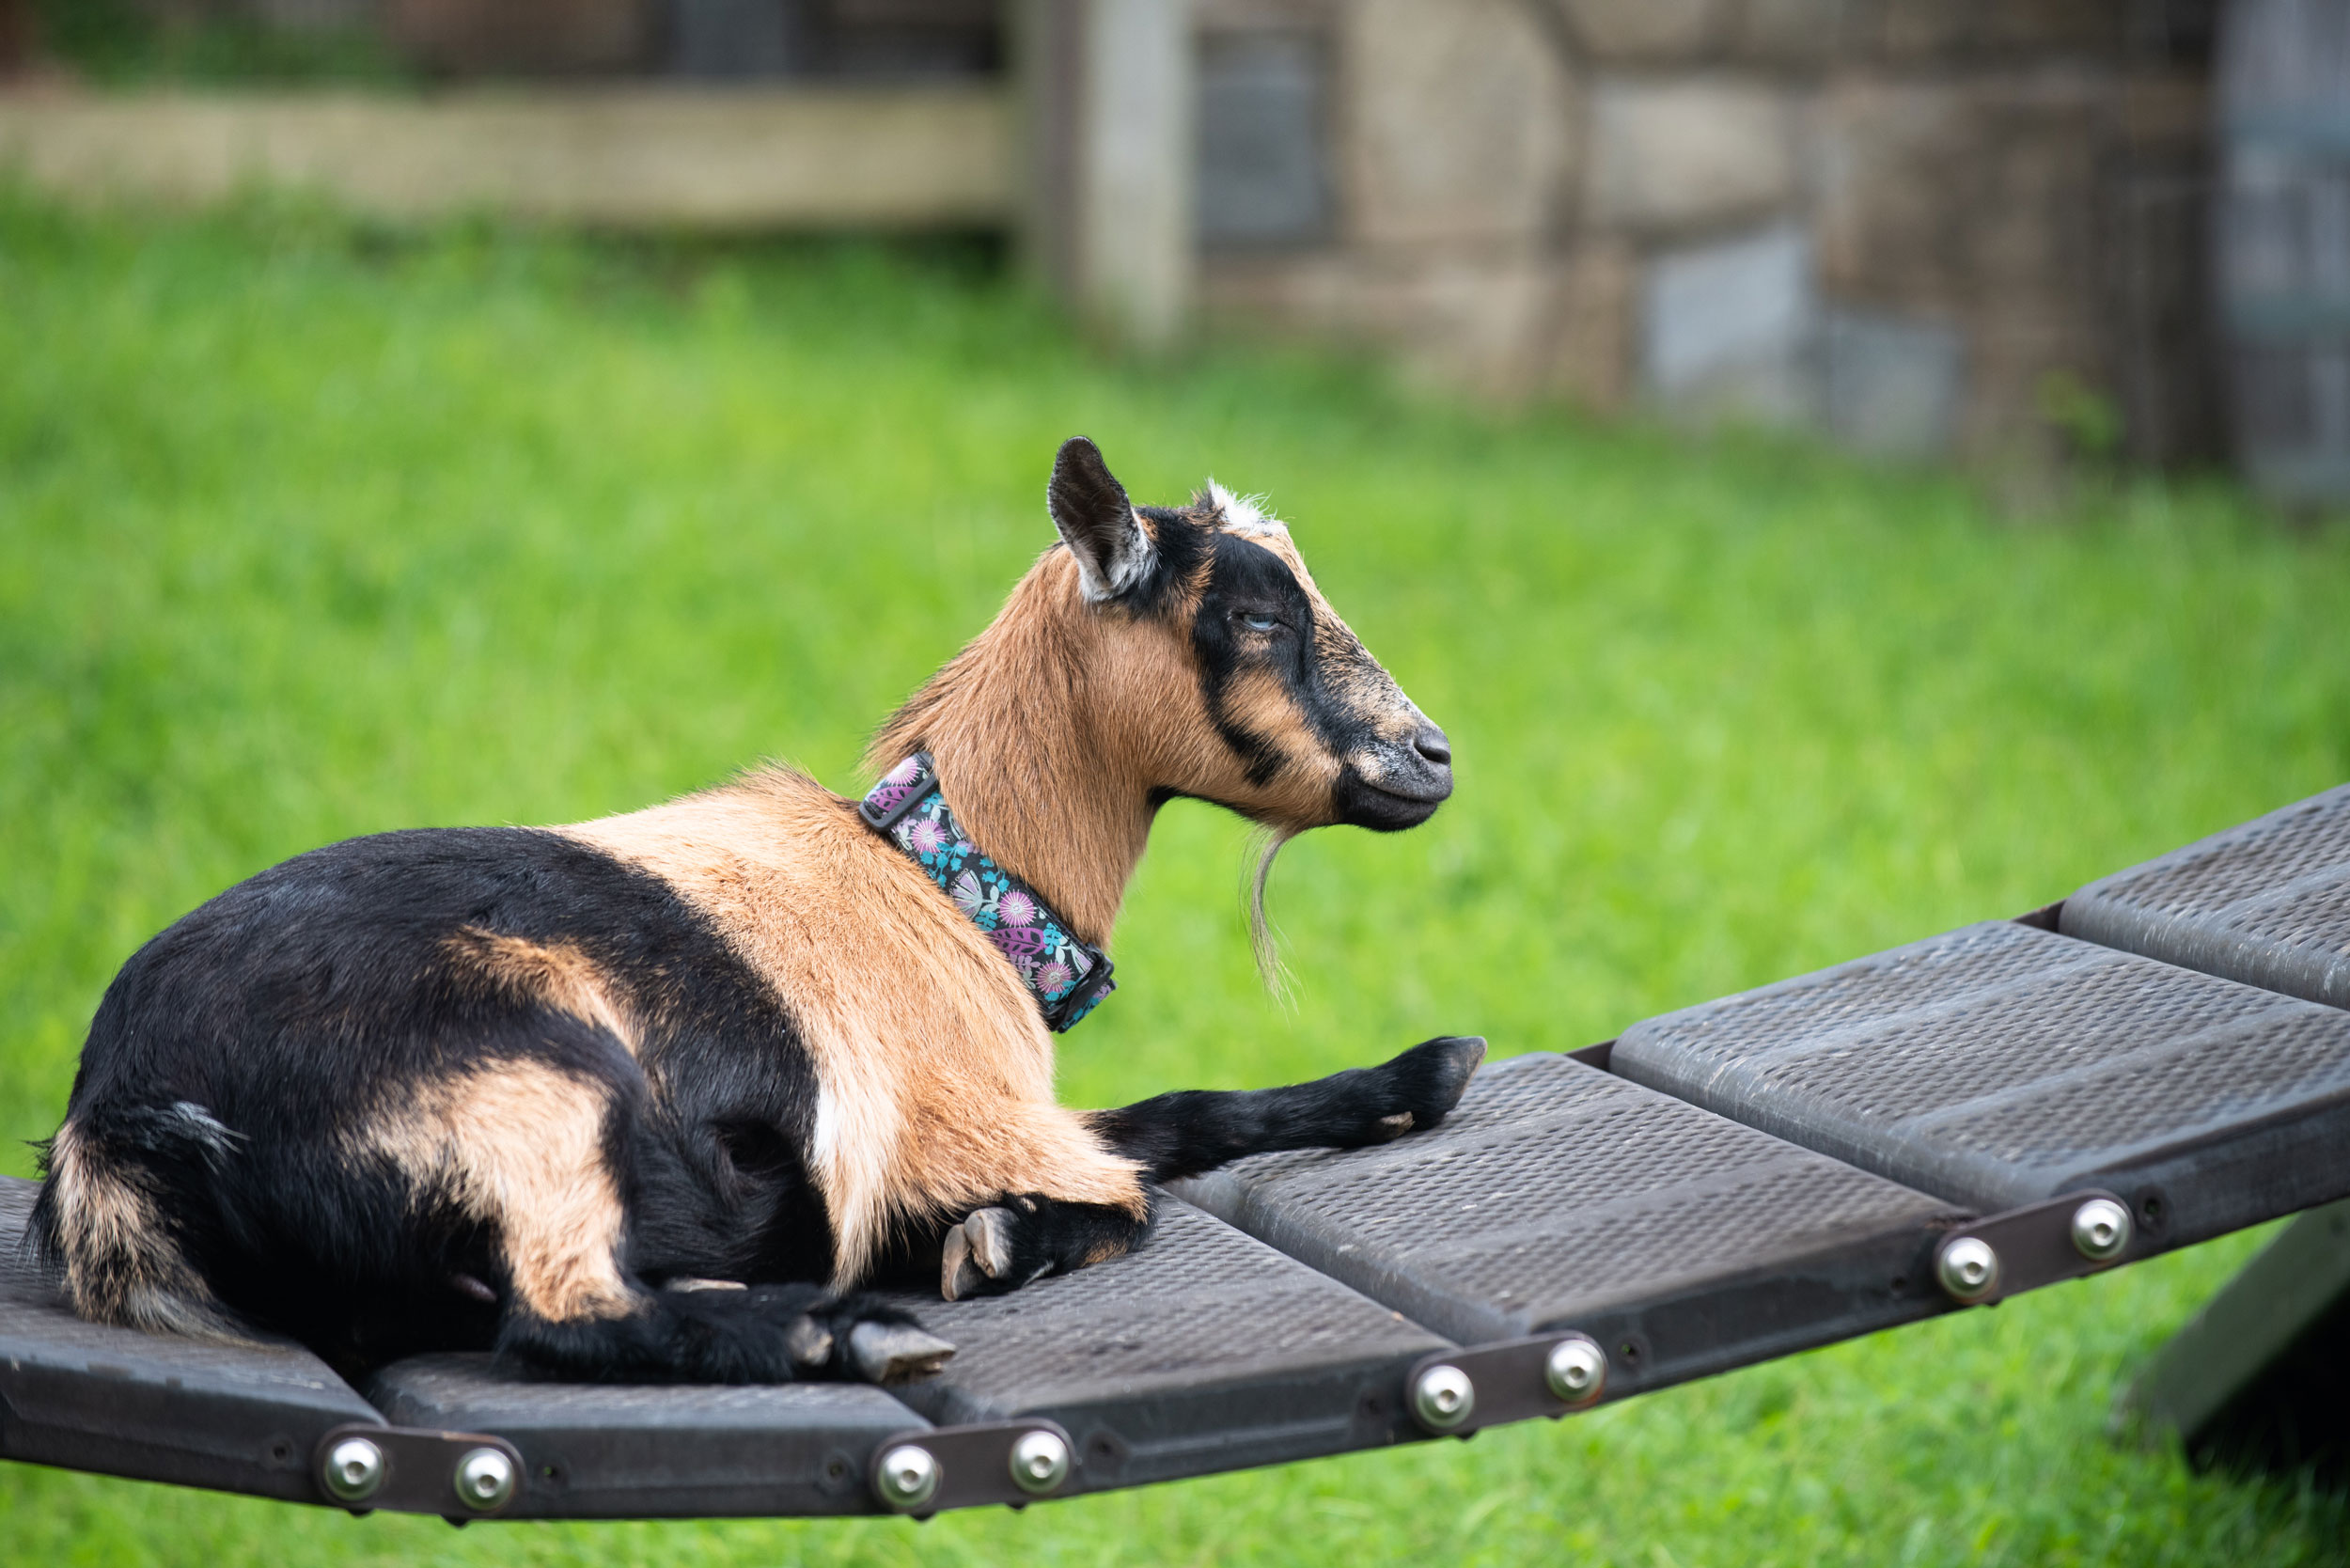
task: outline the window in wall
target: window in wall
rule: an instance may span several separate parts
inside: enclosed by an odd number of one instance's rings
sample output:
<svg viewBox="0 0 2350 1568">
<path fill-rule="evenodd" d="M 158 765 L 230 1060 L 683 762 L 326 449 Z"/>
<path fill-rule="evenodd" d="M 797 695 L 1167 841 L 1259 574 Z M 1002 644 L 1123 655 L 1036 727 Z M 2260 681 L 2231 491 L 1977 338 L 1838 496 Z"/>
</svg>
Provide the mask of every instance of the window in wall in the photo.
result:
<svg viewBox="0 0 2350 1568">
<path fill-rule="evenodd" d="M 1203 42 L 1198 88 L 1198 220 L 1201 243 L 1214 249 L 1309 245 L 1329 238 L 1334 218 L 1326 126 L 1326 51 L 1321 39 L 1304 33 L 1212 35 Z"/>
</svg>

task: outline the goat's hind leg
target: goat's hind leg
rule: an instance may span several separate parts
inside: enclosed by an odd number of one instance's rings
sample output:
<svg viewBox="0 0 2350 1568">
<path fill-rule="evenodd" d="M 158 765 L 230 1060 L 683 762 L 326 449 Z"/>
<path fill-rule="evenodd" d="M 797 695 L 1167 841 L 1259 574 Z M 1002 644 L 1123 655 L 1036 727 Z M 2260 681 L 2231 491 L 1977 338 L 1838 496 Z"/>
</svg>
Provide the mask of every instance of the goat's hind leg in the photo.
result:
<svg viewBox="0 0 2350 1568">
<path fill-rule="evenodd" d="M 867 1294 L 835 1296 L 811 1284 L 639 1292 L 622 1311 L 551 1320 L 525 1310 L 509 1311 L 496 1341 L 499 1355 L 534 1370 L 572 1380 L 608 1382 L 764 1384 L 811 1380 L 857 1380 L 892 1385 L 934 1373 L 953 1354 L 953 1346 L 925 1332 L 912 1315 Z"/>
<path fill-rule="evenodd" d="M 389 1121 L 378 1135 L 384 1149 L 423 1181 L 433 1180 L 496 1237 L 503 1309 L 494 1348 L 507 1360 L 569 1379 L 614 1382 L 775 1383 L 823 1378 L 895 1381 L 937 1369 L 953 1348 L 923 1333 L 911 1316 L 868 1296 L 836 1297 L 810 1284 L 700 1291 L 647 1289 L 623 1262 L 629 1228 L 615 1155 L 625 1148 L 638 1086 L 568 1072 L 543 1061 L 508 1061 L 421 1090 L 413 1115 Z"/>
</svg>

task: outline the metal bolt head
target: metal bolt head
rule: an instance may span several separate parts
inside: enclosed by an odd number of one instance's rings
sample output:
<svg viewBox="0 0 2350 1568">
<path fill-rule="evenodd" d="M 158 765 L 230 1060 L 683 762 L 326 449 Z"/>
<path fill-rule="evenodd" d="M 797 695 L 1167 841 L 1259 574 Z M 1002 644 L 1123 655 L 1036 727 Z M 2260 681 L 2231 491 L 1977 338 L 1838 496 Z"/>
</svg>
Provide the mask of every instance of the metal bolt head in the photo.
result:
<svg viewBox="0 0 2350 1568">
<path fill-rule="evenodd" d="M 361 1503 L 377 1493 L 386 1475 L 386 1465 L 384 1453 L 374 1442 L 364 1437 L 352 1436 L 336 1443 L 325 1457 L 322 1482 L 327 1492 L 337 1500 L 348 1504 Z"/>
<path fill-rule="evenodd" d="M 1572 1406 L 1594 1402 L 1603 1390 L 1607 1366 L 1606 1355 L 1595 1342 L 1580 1337 L 1562 1340 L 1549 1353 L 1544 1368 L 1545 1382 L 1552 1394 Z"/>
<path fill-rule="evenodd" d="M 1023 1491 L 1039 1497 L 1057 1490 L 1070 1474 L 1071 1455 L 1067 1444 L 1053 1432 L 1039 1430 L 1025 1434 L 1013 1444 L 1009 1460 L 1012 1482 Z"/>
<path fill-rule="evenodd" d="M 1944 1247 L 1936 1262 L 1937 1278 L 1944 1291 L 1958 1302 L 1970 1304 L 1988 1298 L 1998 1288 L 2000 1263 L 1993 1248 L 1979 1237 L 1962 1236 Z"/>
<path fill-rule="evenodd" d="M 919 1445 L 908 1443 L 893 1448 L 883 1456 L 878 1468 L 876 1485 L 882 1500 L 890 1507 L 905 1511 L 917 1509 L 936 1496 L 942 1478 L 942 1468 L 934 1455 Z"/>
<path fill-rule="evenodd" d="M 2119 1257 L 2132 1239 L 2133 1226 L 2129 1210 L 2120 1203 L 2108 1198 L 2093 1198 L 2082 1203 L 2075 1213 L 2070 1226 L 2073 1244 L 2083 1258 L 2095 1262 L 2108 1262 Z"/>
<path fill-rule="evenodd" d="M 1455 1431 L 1466 1423 L 1475 1409 L 1475 1387 L 1465 1372 L 1451 1364 L 1438 1363 L 1420 1372 L 1411 1390 L 1412 1411 L 1423 1426 L 1435 1433 Z"/>
<path fill-rule="evenodd" d="M 503 1507 L 513 1496 L 517 1479 L 515 1466 L 503 1450 L 484 1446 L 469 1450 L 459 1459 L 453 1473 L 453 1484 L 459 1499 L 471 1510 L 486 1513 Z"/>
</svg>

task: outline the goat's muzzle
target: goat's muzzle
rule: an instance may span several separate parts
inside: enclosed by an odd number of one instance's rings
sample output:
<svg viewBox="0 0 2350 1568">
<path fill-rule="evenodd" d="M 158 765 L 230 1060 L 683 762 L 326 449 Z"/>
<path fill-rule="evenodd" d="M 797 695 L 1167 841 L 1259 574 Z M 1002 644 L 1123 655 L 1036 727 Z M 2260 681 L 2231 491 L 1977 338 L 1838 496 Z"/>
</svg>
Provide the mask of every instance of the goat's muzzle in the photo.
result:
<svg viewBox="0 0 2350 1568">
<path fill-rule="evenodd" d="M 1452 792 L 1451 748 L 1444 732 L 1432 723 L 1423 723 L 1406 742 L 1380 741 L 1345 763 L 1334 790 L 1334 807 L 1339 822 L 1379 831 L 1400 831 L 1426 822 Z"/>
</svg>

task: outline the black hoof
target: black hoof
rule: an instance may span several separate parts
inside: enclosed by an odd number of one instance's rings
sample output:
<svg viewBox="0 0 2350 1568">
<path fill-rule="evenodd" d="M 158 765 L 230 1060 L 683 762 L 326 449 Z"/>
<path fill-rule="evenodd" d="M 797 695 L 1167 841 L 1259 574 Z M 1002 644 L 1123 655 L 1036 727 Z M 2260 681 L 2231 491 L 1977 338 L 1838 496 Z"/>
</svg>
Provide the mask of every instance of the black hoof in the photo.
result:
<svg viewBox="0 0 2350 1568">
<path fill-rule="evenodd" d="M 1453 1109 L 1486 1054 L 1487 1042 L 1481 1037 L 1438 1037 L 1409 1049 L 1387 1064 L 1391 1090 L 1390 1109 L 1378 1124 L 1383 1138 L 1392 1138 L 1407 1132 L 1434 1128 Z"/>
</svg>

